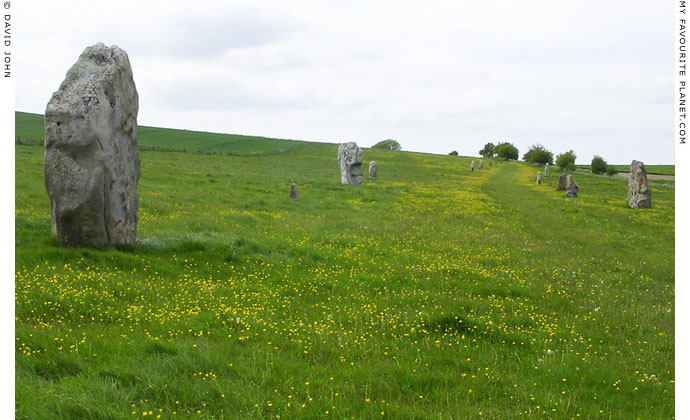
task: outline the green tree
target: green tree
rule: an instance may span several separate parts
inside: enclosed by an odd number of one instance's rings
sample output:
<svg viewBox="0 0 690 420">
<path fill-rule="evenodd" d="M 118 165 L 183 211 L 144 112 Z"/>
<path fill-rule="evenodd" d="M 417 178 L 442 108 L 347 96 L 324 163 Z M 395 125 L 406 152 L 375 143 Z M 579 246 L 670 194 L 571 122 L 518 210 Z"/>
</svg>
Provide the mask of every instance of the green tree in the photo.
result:
<svg viewBox="0 0 690 420">
<path fill-rule="evenodd" d="M 619 172 L 616 168 L 612 166 L 608 166 L 606 170 L 606 174 L 609 176 L 611 176 L 615 175 Z"/>
<path fill-rule="evenodd" d="M 452 151 L 448 154 L 454 156 L 458 156 L 458 152 L 454 150 L 455 151 Z"/>
<path fill-rule="evenodd" d="M 553 165 L 553 153 L 545 148 L 540 144 L 535 144 L 529 147 L 528 152 L 524 154 L 523 159 L 524 160 L 531 163 L 544 164 L 548 163 Z"/>
<path fill-rule="evenodd" d="M 575 170 L 575 163 L 576 155 L 572 149 L 570 151 L 560 154 L 556 158 L 556 163 L 558 167 L 565 171 L 570 170 Z"/>
<path fill-rule="evenodd" d="M 486 144 L 485 144 L 484 148 L 479 151 L 480 155 L 486 158 L 490 158 L 494 155 L 496 146 L 492 143 L 490 142 Z"/>
<path fill-rule="evenodd" d="M 496 155 L 507 160 L 513 159 L 514 160 L 519 160 L 519 151 L 514 145 L 510 143 L 504 142 L 505 143 L 500 143 L 495 147 L 494 151 Z"/>
<path fill-rule="evenodd" d="M 402 150 L 400 143 L 397 141 L 392 139 L 389 139 L 378 142 L 371 148 L 381 149 L 392 150 L 398 151 Z"/>
<path fill-rule="evenodd" d="M 597 174 L 602 174 L 606 173 L 607 169 L 608 166 L 606 161 L 601 157 L 597 155 L 592 159 L 591 164 L 591 169 L 592 173 Z"/>
</svg>

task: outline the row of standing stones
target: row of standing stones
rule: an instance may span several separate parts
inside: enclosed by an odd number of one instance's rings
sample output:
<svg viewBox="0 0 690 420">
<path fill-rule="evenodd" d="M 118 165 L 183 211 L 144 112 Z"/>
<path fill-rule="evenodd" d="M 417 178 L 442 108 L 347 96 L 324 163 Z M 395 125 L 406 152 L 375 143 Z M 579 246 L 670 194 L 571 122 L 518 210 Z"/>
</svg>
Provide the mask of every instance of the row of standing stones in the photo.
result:
<svg viewBox="0 0 690 420">
<path fill-rule="evenodd" d="M 475 168 L 475 162 L 473 159 L 471 162 L 471 171 L 473 172 Z M 483 160 L 479 160 L 479 164 L 478 167 L 480 170 L 483 169 Z M 493 158 L 490 158 L 489 162 L 489 166 L 492 166 L 493 162 Z"/>
<path fill-rule="evenodd" d="M 628 204 L 630 208 L 651 208 L 652 204 L 651 199 L 651 190 L 649 189 L 646 171 L 643 163 L 639 161 L 633 160 L 630 167 L 630 172 L 628 190 Z M 579 191 L 579 187 L 571 175 L 561 174 L 558 179 L 558 190 L 565 190 L 567 198 L 576 198 Z M 537 171 L 536 185 L 541 184 L 541 172 Z M 545 166 L 545 176 L 549 177 L 549 168 L 548 163 Z"/>
<path fill-rule="evenodd" d="M 138 182 L 140 175 L 140 162 L 137 149 L 138 135 L 137 126 L 138 96 L 127 54 L 117 46 L 108 47 L 100 43 L 85 49 L 77 61 L 68 71 L 65 79 L 49 101 L 45 113 L 45 147 L 44 164 L 46 189 L 50 200 L 52 232 L 58 244 L 74 246 L 91 246 L 136 245 L 138 241 Z M 362 184 L 362 151 L 353 141 L 339 145 L 338 156 L 342 184 Z M 631 165 L 628 199 L 631 208 L 651 207 L 651 193 L 648 187 L 646 172 L 641 162 L 634 161 Z M 558 189 L 567 189 L 567 197 L 576 197 L 579 188 L 570 175 L 566 186 L 565 174 L 559 177 Z M 377 176 L 377 162 L 371 161 L 369 167 L 369 177 L 374 181 Z M 298 198 L 297 186 L 291 184 L 290 198 Z M 545 169 L 545 176 L 549 176 L 548 163 Z M 537 183 L 541 182 L 541 173 L 538 173 Z M 479 160 L 479 169 L 483 168 L 483 161 Z M 474 160 L 470 166 L 474 172 Z"/>
</svg>

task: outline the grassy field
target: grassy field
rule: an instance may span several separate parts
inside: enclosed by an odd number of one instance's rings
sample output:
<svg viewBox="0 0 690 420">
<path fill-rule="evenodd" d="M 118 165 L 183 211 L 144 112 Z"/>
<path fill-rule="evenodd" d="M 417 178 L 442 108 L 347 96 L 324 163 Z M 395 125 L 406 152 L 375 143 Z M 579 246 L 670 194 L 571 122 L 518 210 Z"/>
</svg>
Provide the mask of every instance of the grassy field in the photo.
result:
<svg viewBox="0 0 690 420">
<path fill-rule="evenodd" d="M 274 419 L 379 418 L 412 419 L 516 418 L 533 419 L 668 419 L 674 416 L 674 190 L 653 187 L 653 209 L 633 210 L 626 208 L 627 185 L 623 180 L 589 176 L 579 177 L 580 197 L 568 200 L 556 187 L 556 171 L 539 186 L 534 183 L 537 167 L 495 160 L 493 166 L 469 172 L 469 158 L 364 149 L 364 168 L 373 159 L 379 163 L 378 179 L 355 186 L 341 186 L 334 144 L 307 144 L 288 153 L 252 157 L 143 150 L 141 158 L 139 247 L 118 249 L 60 248 L 51 239 L 49 204 L 43 181 L 43 149 L 37 146 L 16 146 L 16 418 L 21 419 Z M 300 198 L 288 199 L 291 182 L 298 184 Z M 18 123 L 17 135 L 41 130 Z M 233 151 L 233 136 L 218 148 Z"/>
<path fill-rule="evenodd" d="M 645 165 L 645 169 L 648 174 L 663 175 L 675 175 L 675 165 Z M 609 165 L 617 170 L 622 173 L 630 173 L 630 164 L 625 164 L 623 165 Z M 587 170 L 591 170 L 591 165 L 576 165 L 577 169 Z"/>
<path fill-rule="evenodd" d="M 139 126 L 139 150 L 198 152 L 206 154 L 223 154 L 239 156 L 261 156 L 292 151 L 311 144 L 303 141 L 275 139 L 262 137 L 212 133 Z M 15 112 L 15 124 L 16 134 L 22 143 L 29 145 L 43 145 L 43 115 L 19 112 Z"/>
</svg>

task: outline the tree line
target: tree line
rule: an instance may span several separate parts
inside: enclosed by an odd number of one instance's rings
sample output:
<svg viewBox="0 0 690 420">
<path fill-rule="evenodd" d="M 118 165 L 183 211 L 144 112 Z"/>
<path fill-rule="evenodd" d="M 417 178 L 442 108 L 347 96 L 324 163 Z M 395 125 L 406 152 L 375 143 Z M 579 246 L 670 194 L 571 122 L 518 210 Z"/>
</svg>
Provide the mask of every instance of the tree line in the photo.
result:
<svg viewBox="0 0 690 420">
<path fill-rule="evenodd" d="M 495 156 L 507 160 L 518 160 L 519 156 L 519 150 L 512 143 L 504 142 L 500 142 L 496 145 L 489 141 L 478 153 L 485 158 L 491 158 Z M 522 159 L 528 163 L 544 165 L 547 163 L 554 165 L 554 154 L 542 145 L 537 143 L 529 147 L 529 150 L 523 155 Z M 577 156 L 573 150 L 558 154 L 555 158 L 555 163 L 557 167 L 564 171 L 570 171 L 575 170 L 575 161 Z M 595 155 L 591 162 L 591 172 L 597 174 L 606 174 L 611 176 L 619 172 L 613 167 L 608 165 L 606 161 L 601 156 Z M 451 151 L 449 155 L 458 155 L 458 151 Z"/>
</svg>

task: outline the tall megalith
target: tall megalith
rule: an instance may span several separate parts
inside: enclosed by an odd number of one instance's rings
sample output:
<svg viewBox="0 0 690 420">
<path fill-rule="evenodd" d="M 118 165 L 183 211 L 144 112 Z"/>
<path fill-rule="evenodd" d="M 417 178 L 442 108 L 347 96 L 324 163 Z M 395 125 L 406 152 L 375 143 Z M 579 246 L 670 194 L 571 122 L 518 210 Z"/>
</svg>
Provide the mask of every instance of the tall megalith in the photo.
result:
<svg viewBox="0 0 690 420">
<path fill-rule="evenodd" d="M 373 161 L 371 161 L 369 165 L 369 178 L 373 180 L 376 180 L 377 176 L 377 162 Z"/>
<path fill-rule="evenodd" d="M 355 142 L 348 142 L 340 145 L 338 149 L 338 158 L 341 174 L 341 184 L 361 184 L 363 173 L 361 168 L 363 156 L 362 150 L 357 145 Z"/>
<path fill-rule="evenodd" d="M 567 186 L 567 175 L 564 173 L 558 177 L 558 184 L 557 189 L 560 190 L 565 190 Z"/>
<path fill-rule="evenodd" d="M 651 208 L 652 204 L 651 199 L 651 191 L 648 186 L 646 170 L 643 163 L 639 161 L 633 160 L 630 167 L 628 199 L 629 207 L 634 208 Z"/>
<path fill-rule="evenodd" d="M 566 197 L 571 198 L 577 198 L 577 195 L 579 191 L 579 187 L 572 176 L 568 174 L 567 178 Z"/>
<path fill-rule="evenodd" d="M 85 49 L 77 61 L 68 71 L 66 77 L 47 105 L 45 113 L 45 144 L 44 165 L 46 189 L 50 200 L 53 235 L 59 244 L 101 246 L 137 243 L 138 201 L 137 185 L 140 173 L 140 164 L 137 148 L 138 131 L 137 127 L 138 97 L 127 53 L 116 46 L 109 47 L 99 43 Z"/>
</svg>

